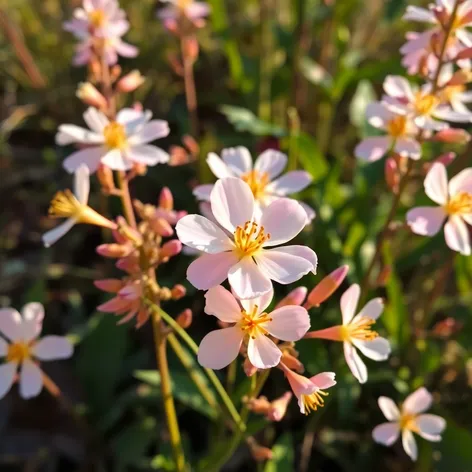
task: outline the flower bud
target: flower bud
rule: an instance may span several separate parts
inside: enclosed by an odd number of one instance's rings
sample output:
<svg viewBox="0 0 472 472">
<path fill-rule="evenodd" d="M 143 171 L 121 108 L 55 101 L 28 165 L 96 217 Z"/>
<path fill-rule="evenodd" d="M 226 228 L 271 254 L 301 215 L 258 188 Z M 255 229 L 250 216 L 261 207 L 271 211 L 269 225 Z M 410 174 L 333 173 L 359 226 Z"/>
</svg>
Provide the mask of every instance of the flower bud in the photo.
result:
<svg viewBox="0 0 472 472">
<path fill-rule="evenodd" d="M 466 59 L 471 59 L 472 57 L 472 47 L 469 47 L 464 49 L 457 54 L 455 58 L 455 61 Z"/>
<path fill-rule="evenodd" d="M 392 267 L 389 265 L 385 265 L 382 269 L 379 274 L 376 281 L 376 286 L 380 287 L 385 286 L 388 282 L 390 278 L 392 271 Z"/>
<path fill-rule="evenodd" d="M 459 144 L 465 144 L 469 142 L 472 136 L 465 130 L 461 129 L 448 128 L 438 131 L 434 136 L 432 140 L 446 143 Z"/>
<path fill-rule="evenodd" d="M 243 364 L 243 369 L 247 377 L 251 377 L 252 376 L 256 373 L 258 369 L 250 363 L 249 359 L 247 358 L 246 358 Z"/>
<path fill-rule="evenodd" d="M 181 252 L 182 248 L 182 244 L 180 240 L 176 239 L 174 239 L 164 243 L 164 244 L 161 249 L 161 253 L 160 254 L 161 258 L 169 258 L 173 257 L 177 255 Z"/>
<path fill-rule="evenodd" d="M 183 311 L 177 316 L 176 321 L 179 325 L 181 327 L 186 330 L 191 325 L 193 318 L 192 312 L 190 309 L 186 309 Z"/>
<path fill-rule="evenodd" d="M 135 174 L 139 176 L 144 176 L 147 172 L 147 167 L 145 164 L 141 163 L 135 163 L 137 162 L 133 163 L 133 169 L 132 169 L 134 173 Z"/>
<path fill-rule="evenodd" d="M 172 210 L 174 206 L 174 202 L 172 193 L 168 187 L 164 187 L 161 191 L 159 197 L 159 201 L 158 203 L 159 207 L 165 210 Z"/>
<path fill-rule="evenodd" d="M 155 232 L 163 237 L 169 237 L 173 235 L 173 229 L 169 222 L 162 218 L 155 218 L 157 219 L 153 219 L 150 223 L 152 228 Z"/>
<path fill-rule="evenodd" d="M 198 41 L 195 36 L 188 36 L 184 42 L 184 46 L 183 51 L 184 57 L 185 57 L 193 62 L 195 62 L 198 57 L 199 51 L 199 46 Z"/>
<path fill-rule="evenodd" d="M 456 157 L 456 153 L 452 152 L 447 152 L 437 157 L 434 161 L 430 163 L 426 163 L 424 166 L 426 173 L 430 169 L 432 165 L 436 163 L 440 163 L 447 167 L 449 165 L 453 162 Z"/>
<path fill-rule="evenodd" d="M 260 445 L 252 438 L 248 438 L 248 442 L 249 449 L 254 460 L 258 462 L 262 462 L 273 458 L 273 453 L 271 449 Z M 249 439 L 252 439 L 251 442 Z"/>
<path fill-rule="evenodd" d="M 76 96 L 83 102 L 99 109 L 105 109 L 107 106 L 107 101 L 103 95 L 97 90 L 95 86 L 88 82 L 80 82 L 76 92 Z"/>
<path fill-rule="evenodd" d="M 289 404 L 292 398 L 292 394 L 289 390 L 282 395 L 282 396 L 275 400 L 271 402 L 270 407 L 267 414 L 267 418 L 271 421 L 281 421 L 285 415 Z"/>
<path fill-rule="evenodd" d="M 103 244 L 99 245 L 96 249 L 97 253 L 104 257 L 113 258 L 119 258 L 126 257 L 131 251 L 133 249 L 126 245 L 116 244 L 115 242 L 110 244 Z"/>
<path fill-rule="evenodd" d="M 256 414 L 267 415 L 270 408 L 271 404 L 265 396 L 261 396 L 257 398 L 249 398 L 246 396 L 241 400 L 246 404 L 248 409 Z"/>
<path fill-rule="evenodd" d="M 291 305 L 301 305 L 305 299 L 307 292 L 307 287 L 301 286 L 294 289 L 287 295 L 276 305 L 275 309 L 280 308 L 284 306 Z"/>
<path fill-rule="evenodd" d="M 176 284 L 172 289 L 171 294 L 173 300 L 178 300 L 182 298 L 186 295 L 186 290 L 184 286 L 180 284 Z"/>
<path fill-rule="evenodd" d="M 281 363 L 283 362 L 286 366 L 295 371 L 301 374 L 306 370 L 301 362 L 297 357 L 298 353 L 294 348 L 289 348 L 287 349 L 282 349 Z"/>
<path fill-rule="evenodd" d="M 113 84 L 121 75 L 122 71 L 122 70 L 120 65 L 116 64 L 111 68 L 110 75 L 110 79 Z"/>
<path fill-rule="evenodd" d="M 101 185 L 103 193 L 108 194 L 112 192 L 115 188 L 115 185 L 113 175 L 113 171 L 107 166 L 101 164 L 97 170 L 97 177 Z"/>
<path fill-rule="evenodd" d="M 200 147 L 198 143 L 195 139 L 195 138 L 189 135 L 184 135 L 182 139 L 184 145 L 189 151 L 191 155 L 196 156 L 200 153 Z"/>
<path fill-rule="evenodd" d="M 349 265 L 343 265 L 332 272 L 324 278 L 321 281 L 317 286 L 315 286 L 308 296 L 304 307 L 307 309 L 318 306 L 332 295 L 337 288 L 341 285 L 347 274 L 349 269 Z"/>
<path fill-rule="evenodd" d="M 101 280 L 96 280 L 94 281 L 94 285 L 99 289 L 106 292 L 112 293 L 116 293 L 122 289 L 124 285 L 124 284 L 121 280 L 117 279 L 103 279 Z"/>
<path fill-rule="evenodd" d="M 141 75 L 140 71 L 135 69 L 124 76 L 119 80 L 116 86 L 117 91 L 127 93 L 132 92 L 142 85 L 145 81 L 145 77 Z"/>
</svg>

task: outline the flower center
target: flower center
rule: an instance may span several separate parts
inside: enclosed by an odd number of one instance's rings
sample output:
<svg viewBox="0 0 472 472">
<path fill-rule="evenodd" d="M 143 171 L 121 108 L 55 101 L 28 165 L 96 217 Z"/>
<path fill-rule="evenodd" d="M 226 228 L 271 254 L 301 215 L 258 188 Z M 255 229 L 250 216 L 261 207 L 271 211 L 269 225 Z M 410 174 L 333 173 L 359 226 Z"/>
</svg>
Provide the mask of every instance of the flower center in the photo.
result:
<svg viewBox="0 0 472 472">
<path fill-rule="evenodd" d="M 406 134 L 407 126 L 407 118 L 404 116 L 398 116 L 388 121 L 387 126 L 387 130 L 388 134 L 394 138 L 400 137 Z"/>
<path fill-rule="evenodd" d="M 193 0 L 178 0 L 177 3 L 177 7 L 182 10 L 186 10 L 193 2 Z"/>
<path fill-rule="evenodd" d="M 103 133 L 105 139 L 105 143 L 108 148 L 113 149 L 123 149 L 127 144 L 127 137 L 126 133 L 125 128 L 122 124 L 112 121 L 104 128 Z"/>
<path fill-rule="evenodd" d="M 270 234 L 266 234 L 263 227 L 254 222 L 249 221 L 245 223 L 244 227 L 240 226 L 237 227 L 234 234 L 234 239 L 236 250 L 241 258 L 244 257 L 253 255 L 260 250 L 264 243 L 270 239 Z"/>
<path fill-rule="evenodd" d="M 7 362 L 14 362 L 21 363 L 25 360 L 31 357 L 31 353 L 30 346 L 23 342 L 16 342 L 8 346 L 7 357 L 6 355 Z"/>
<path fill-rule="evenodd" d="M 349 341 L 354 338 L 355 339 L 365 341 L 371 341 L 378 337 L 378 333 L 372 330 L 371 326 L 375 324 L 375 320 L 364 316 L 359 316 L 356 320 L 352 322 L 347 325 L 342 326 L 341 332 L 341 336 L 343 339 L 343 341 Z"/>
<path fill-rule="evenodd" d="M 80 220 L 83 210 L 84 206 L 80 203 L 69 189 L 57 192 L 53 198 L 49 210 L 49 216 L 56 218 L 67 218 L 74 217 Z"/>
<path fill-rule="evenodd" d="M 456 195 L 446 204 L 445 208 L 446 212 L 450 215 L 459 214 L 465 214 L 472 213 L 472 194 L 465 192 L 461 192 Z"/>
<path fill-rule="evenodd" d="M 260 172 L 256 170 L 251 170 L 241 176 L 241 179 L 246 182 L 249 186 L 253 194 L 255 199 L 257 199 L 263 196 L 265 188 L 269 182 L 269 176 L 267 172 Z"/>
<path fill-rule="evenodd" d="M 328 396 L 328 393 L 322 390 L 318 390 L 313 393 L 309 395 L 301 395 L 301 399 L 304 406 L 305 411 L 305 415 L 307 415 L 312 411 L 317 411 L 317 409 L 324 406 L 324 396 Z"/>
<path fill-rule="evenodd" d="M 418 431 L 418 428 L 415 421 L 416 417 L 417 416 L 409 413 L 404 413 L 406 414 L 402 414 L 400 418 L 399 423 L 400 430 L 402 430 L 406 429 L 412 431 Z"/>
<path fill-rule="evenodd" d="M 94 28 L 100 28 L 105 22 L 105 13 L 101 10 L 94 10 L 88 14 L 88 17 L 89 21 Z"/>
<path fill-rule="evenodd" d="M 267 335 L 268 331 L 264 327 L 265 324 L 272 321 L 272 319 L 267 313 L 263 313 L 258 316 L 258 307 L 256 304 L 249 313 L 244 310 L 241 311 L 242 318 L 239 324 L 242 331 L 253 339 L 257 336 L 263 335 Z"/>
<path fill-rule="evenodd" d="M 464 92 L 466 89 L 465 85 L 451 85 L 453 86 L 448 86 L 444 88 L 441 94 L 442 101 L 447 102 L 451 102 L 457 94 Z"/>
<path fill-rule="evenodd" d="M 415 95 L 414 107 L 418 115 L 430 115 L 434 110 L 439 103 L 439 99 L 436 96 L 428 94 L 424 94 L 421 92 L 417 92 Z"/>
</svg>

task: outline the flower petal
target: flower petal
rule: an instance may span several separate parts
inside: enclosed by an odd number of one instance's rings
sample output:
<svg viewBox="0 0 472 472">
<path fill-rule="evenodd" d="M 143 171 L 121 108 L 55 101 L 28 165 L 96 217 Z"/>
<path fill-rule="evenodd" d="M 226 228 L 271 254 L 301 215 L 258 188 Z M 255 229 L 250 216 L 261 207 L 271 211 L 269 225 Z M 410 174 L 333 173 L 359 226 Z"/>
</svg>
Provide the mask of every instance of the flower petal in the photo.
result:
<svg viewBox="0 0 472 472">
<path fill-rule="evenodd" d="M 41 332 L 42 328 L 42 324 L 44 316 L 44 308 L 42 304 L 37 302 L 29 303 L 22 308 L 21 314 L 23 319 L 22 328 L 22 339 L 25 341 L 30 341 L 37 338 Z"/>
<path fill-rule="evenodd" d="M 20 314 L 15 310 L 11 308 L 0 309 L 0 333 L 8 339 L 12 341 L 21 340 L 23 339 L 23 327 L 22 318 Z"/>
<path fill-rule="evenodd" d="M 441 438 L 441 434 L 446 426 L 446 421 L 441 417 L 437 415 L 429 414 L 423 414 L 416 417 L 415 422 L 419 430 L 417 433 L 425 439 L 432 441 L 439 441 Z"/>
<path fill-rule="evenodd" d="M 218 370 L 223 368 L 230 364 L 237 357 L 243 338 L 243 331 L 237 326 L 233 327 L 216 330 L 211 332 L 204 337 L 200 344 L 198 352 L 198 360 L 201 365 L 205 367 Z"/>
<path fill-rule="evenodd" d="M 129 160 L 149 166 L 153 166 L 160 163 L 163 164 L 169 162 L 169 154 L 160 148 L 152 145 L 140 144 L 142 145 L 134 145 L 130 147 L 126 150 L 126 156 Z"/>
<path fill-rule="evenodd" d="M 409 157 L 415 160 L 419 159 L 421 156 L 421 145 L 415 140 L 411 138 L 398 138 L 395 143 L 394 149 L 396 153 L 403 157 Z"/>
<path fill-rule="evenodd" d="M 74 173 L 81 165 L 85 164 L 89 168 L 90 173 L 94 173 L 97 169 L 100 163 L 101 159 L 106 153 L 106 149 L 103 147 L 92 147 L 77 151 L 68 156 L 63 162 L 63 166 L 67 172 Z"/>
<path fill-rule="evenodd" d="M 215 218 L 222 227 L 233 234 L 237 226 L 244 226 L 245 223 L 252 220 L 254 212 L 254 197 L 250 188 L 245 182 L 238 178 L 230 177 L 218 180 L 215 184 L 210 197 L 212 210 Z"/>
<path fill-rule="evenodd" d="M 252 258 L 248 257 L 245 257 L 236 264 L 230 268 L 228 275 L 228 280 L 237 297 L 241 299 L 249 299 L 259 297 L 272 289 L 272 283 L 265 273 L 258 267 Z"/>
<path fill-rule="evenodd" d="M 248 342 L 247 351 L 248 358 L 252 365 L 260 369 L 266 369 L 274 367 L 279 364 L 282 353 L 275 343 L 266 336 L 264 335 L 255 336 L 256 339 L 250 338 Z"/>
<path fill-rule="evenodd" d="M 222 321 L 232 323 L 238 322 L 241 318 L 241 309 L 238 303 L 230 291 L 219 285 L 208 290 L 208 291 L 205 295 L 206 302 L 204 312 L 215 317 Z"/>
<path fill-rule="evenodd" d="M 269 180 L 272 180 L 280 174 L 284 169 L 287 163 L 287 156 L 279 151 L 271 149 L 268 149 L 259 155 L 255 162 L 254 167 L 255 170 L 260 173 L 267 173 L 269 177 Z"/>
<path fill-rule="evenodd" d="M 211 192 L 213 189 L 214 185 L 212 184 L 205 184 L 203 185 L 199 185 L 193 189 L 193 194 L 197 199 L 202 200 L 209 201 L 210 199 Z"/>
<path fill-rule="evenodd" d="M 74 193 L 81 204 L 87 204 L 89 196 L 90 186 L 90 173 L 89 169 L 85 164 L 81 164 L 76 171 L 74 177 Z"/>
<path fill-rule="evenodd" d="M 400 419 L 400 412 L 397 406 L 393 400 L 384 396 L 378 397 L 378 403 L 379 407 L 387 420 L 392 421 Z"/>
<path fill-rule="evenodd" d="M 75 225 L 77 221 L 73 218 L 69 218 L 61 224 L 49 231 L 42 235 L 42 240 L 45 247 L 49 247 L 52 245 L 65 235 Z"/>
<path fill-rule="evenodd" d="M 135 146 L 141 144 L 146 144 L 158 139 L 168 136 L 170 131 L 169 126 L 167 121 L 161 120 L 153 120 L 144 124 L 136 133 L 129 137 L 128 141 L 131 146 Z"/>
<path fill-rule="evenodd" d="M 370 341 L 364 341 L 358 340 L 354 338 L 352 341 L 355 347 L 359 349 L 364 355 L 370 359 L 377 361 L 383 361 L 387 359 L 391 352 L 391 348 L 388 340 L 382 337 L 378 337 Z"/>
<path fill-rule="evenodd" d="M 336 374 L 333 372 L 325 372 L 317 374 L 309 379 L 318 388 L 323 390 L 331 387 L 335 385 L 336 385 L 335 376 Z"/>
<path fill-rule="evenodd" d="M 465 223 L 462 218 L 458 215 L 451 215 L 449 219 L 444 228 L 445 237 L 447 245 L 453 250 L 467 256 L 471 254 L 471 249 L 469 231 Z"/>
<path fill-rule="evenodd" d="M 360 295 L 360 286 L 357 284 L 353 284 L 350 288 L 345 291 L 341 297 L 340 304 L 343 322 L 343 326 L 349 324 L 353 318 L 357 307 Z"/>
<path fill-rule="evenodd" d="M 88 127 L 95 132 L 100 135 L 101 139 L 100 143 L 104 141 L 103 132 L 105 126 L 109 124 L 109 121 L 105 114 L 93 107 L 89 107 L 83 114 L 83 118 Z"/>
<path fill-rule="evenodd" d="M 407 98 L 410 102 L 414 97 L 411 86 L 408 80 L 401 76 L 396 76 L 388 75 L 384 81 L 383 86 L 385 93 L 391 97 L 398 98 Z"/>
<path fill-rule="evenodd" d="M 388 136 L 384 136 L 380 137 L 374 137 L 366 138 L 357 145 L 354 151 L 355 156 L 360 159 L 364 160 L 368 162 L 373 162 L 378 160 L 382 158 L 387 152 L 392 144 L 392 139 Z"/>
<path fill-rule="evenodd" d="M 133 162 L 129 159 L 126 156 L 120 149 L 110 149 L 101 159 L 101 163 L 113 170 L 120 171 L 126 171 L 132 168 Z"/>
<path fill-rule="evenodd" d="M 446 169 L 444 165 L 440 163 L 434 163 L 426 176 L 424 183 L 425 192 L 428 197 L 436 203 L 440 205 L 445 205 L 448 200 L 448 182 L 447 173 Z"/>
<path fill-rule="evenodd" d="M 305 171 L 291 171 L 280 177 L 272 182 L 266 186 L 265 191 L 269 193 L 273 193 L 282 196 L 284 196 L 301 191 L 302 190 L 309 186 L 313 179 L 311 175 Z"/>
<path fill-rule="evenodd" d="M 42 373 L 40 369 L 37 364 L 28 359 L 23 362 L 20 373 L 20 379 L 19 383 L 20 389 L 20 394 L 22 398 L 27 399 L 37 396 L 41 391 L 43 386 Z"/>
<path fill-rule="evenodd" d="M 434 236 L 439 232 L 446 217 L 446 213 L 442 207 L 438 206 L 439 207 L 420 207 L 414 208 L 408 211 L 406 217 L 408 225 L 414 233 L 424 236 Z"/>
<path fill-rule="evenodd" d="M 125 125 L 127 131 L 134 133 L 138 130 L 151 118 L 152 114 L 148 111 L 144 112 L 133 108 L 123 108 L 117 113 L 116 120 L 119 123 Z"/>
<path fill-rule="evenodd" d="M 8 362 L 0 366 L 0 399 L 4 397 L 8 392 L 11 388 L 14 382 L 17 370 L 17 362 Z"/>
<path fill-rule="evenodd" d="M 216 177 L 220 179 L 228 177 L 235 177 L 234 173 L 231 168 L 230 169 L 226 163 L 216 154 L 212 152 L 208 154 L 206 161 L 211 170 Z"/>
<path fill-rule="evenodd" d="M 402 432 L 402 441 L 403 447 L 408 456 L 414 461 L 418 460 L 417 459 L 417 446 L 416 441 L 411 431 L 405 428 Z"/>
<path fill-rule="evenodd" d="M 0 338 L 0 357 L 6 357 L 8 352 L 9 344 L 2 338 Z"/>
<path fill-rule="evenodd" d="M 55 138 L 56 144 L 64 146 L 74 143 L 93 144 L 100 144 L 104 142 L 103 136 L 87 129 L 74 125 L 69 124 L 59 125 L 58 132 Z"/>
<path fill-rule="evenodd" d="M 257 313 L 259 314 L 264 312 L 270 304 L 273 298 L 274 292 L 272 286 L 271 289 L 260 296 L 250 299 L 243 299 L 239 300 L 243 308 L 248 312 L 252 312 L 256 304 L 258 308 Z"/>
<path fill-rule="evenodd" d="M 291 305 L 279 308 L 270 313 L 271 321 L 264 325 L 264 328 L 273 336 L 278 339 L 285 341 L 296 341 L 302 338 L 306 333 L 310 327 L 310 319 L 307 310 L 303 307 Z"/>
<path fill-rule="evenodd" d="M 212 254 L 204 254 L 191 263 L 187 270 L 187 280 L 199 290 L 207 290 L 222 283 L 228 276 L 229 271 L 238 261 L 233 252 L 222 252 L 224 253 Z"/>
<path fill-rule="evenodd" d="M 358 354 L 355 348 L 348 342 L 344 342 L 344 351 L 345 359 L 352 373 L 361 384 L 365 383 L 367 380 L 367 369 L 364 363 Z"/>
<path fill-rule="evenodd" d="M 69 340 L 66 337 L 51 335 L 41 339 L 33 346 L 32 351 L 35 356 L 42 361 L 46 361 L 60 359 L 65 359 L 71 357 L 73 353 L 73 347 Z"/>
<path fill-rule="evenodd" d="M 234 245 L 227 235 L 215 223 L 200 215 L 186 215 L 177 222 L 176 231 L 178 237 L 182 243 L 190 247 L 210 254 L 214 254 L 233 249 Z"/>
<path fill-rule="evenodd" d="M 369 301 L 362 309 L 357 316 L 361 317 L 367 317 L 373 320 L 377 320 L 382 313 L 384 308 L 384 302 L 382 298 L 378 297 Z"/>
<path fill-rule="evenodd" d="M 407 413 L 416 414 L 421 413 L 429 409 L 431 406 L 433 398 L 426 388 L 421 387 L 408 396 L 402 406 L 402 410 Z"/>
<path fill-rule="evenodd" d="M 400 431 L 398 423 L 384 423 L 375 427 L 372 433 L 373 438 L 375 442 L 382 444 L 386 446 L 389 446 L 396 442 L 399 436 Z"/>
<path fill-rule="evenodd" d="M 449 193 L 452 197 L 456 195 L 460 192 L 472 193 L 472 168 L 468 168 L 463 170 L 453 177 L 451 179 L 449 183 Z"/>
<path fill-rule="evenodd" d="M 242 146 L 237 147 L 222 149 L 222 159 L 226 165 L 230 168 L 234 175 L 239 176 L 250 171 L 252 167 L 252 160 L 250 152 L 247 148 Z"/>
</svg>

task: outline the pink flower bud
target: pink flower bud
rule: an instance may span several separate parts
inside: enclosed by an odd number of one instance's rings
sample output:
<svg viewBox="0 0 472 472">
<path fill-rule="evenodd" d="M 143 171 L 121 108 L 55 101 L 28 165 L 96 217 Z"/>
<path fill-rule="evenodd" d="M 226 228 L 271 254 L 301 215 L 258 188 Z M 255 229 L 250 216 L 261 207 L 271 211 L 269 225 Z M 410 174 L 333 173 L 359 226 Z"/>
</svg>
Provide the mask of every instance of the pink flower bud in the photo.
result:
<svg viewBox="0 0 472 472">
<path fill-rule="evenodd" d="M 162 246 L 161 253 L 161 258 L 169 258 L 173 257 L 177 255 L 181 252 L 182 248 L 182 244 L 180 240 L 176 239 L 174 239 L 167 242 Z"/>
<path fill-rule="evenodd" d="M 461 129 L 448 128 L 439 131 L 435 134 L 433 140 L 436 141 L 447 143 L 461 144 L 465 144 L 469 142 L 472 136 L 465 130 Z"/>
<path fill-rule="evenodd" d="M 385 160 L 385 167 L 384 169 L 386 182 L 389 188 L 395 193 L 398 191 L 398 187 L 400 180 L 400 175 L 397 163 L 395 159 L 390 157 Z"/>
<path fill-rule="evenodd" d="M 94 285 L 99 289 L 106 292 L 113 293 L 117 293 L 123 288 L 124 284 L 121 280 L 117 279 L 101 279 L 103 280 L 98 280 L 94 281 Z"/>
<path fill-rule="evenodd" d="M 178 300 L 182 298 L 186 295 L 186 290 L 184 286 L 180 284 L 176 284 L 172 289 L 171 291 L 172 299 L 174 300 Z"/>
<path fill-rule="evenodd" d="M 261 462 L 269 460 L 273 458 L 273 453 L 271 449 L 260 445 L 256 442 L 253 438 L 250 438 L 254 440 L 248 442 L 249 448 L 252 456 L 257 462 Z"/>
<path fill-rule="evenodd" d="M 125 245 L 110 243 L 112 244 L 105 244 L 99 245 L 96 249 L 97 253 L 104 257 L 115 258 L 121 258 L 129 255 L 130 251 L 130 247 Z"/>
<path fill-rule="evenodd" d="M 173 235 L 173 229 L 169 222 L 162 218 L 156 218 L 151 221 L 151 225 L 153 230 L 160 235 L 164 237 L 169 237 Z"/>
<path fill-rule="evenodd" d="M 243 401 L 247 406 L 248 409 L 256 414 L 267 415 L 271 406 L 271 404 L 265 396 L 261 396 L 257 398 L 251 398 L 243 397 Z"/>
<path fill-rule="evenodd" d="M 301 286 L 294 289 L 287 295 L 276 305 L 275 309 L 280 308 L 284 306 L 291 305 L 301 305 L 305 299 L 307 292 L 307 288 L 302 286 Z"/>
<path fill-rule="evenodd" d="M 285 415 L 289 404 L 293 396 L 291 392 L 287 390 L 287 392 L 277 399 L 271 402 L 270 408 L 267 414 L 267 418 L 271 421 L 281 421 Z"/>
<path fill-rule="evenodd" d="M 291 352 L 288 350 L 283 350 L 282 353 L 281 362 L 282 362 L 288 367 L 293 370 L 294 370 L 299 373 L 303 373 L 305 370 L 304 366 L 300 360 Z"/>
<path fill-rule="evenodd" d="M 435 163 L 440 163 L 446 166 L 450 165 L 454 160 L 456 157 L 456 153 L 452 152 L 448 152 L 441 155 L 435 160 L 431 163 L 429 167 Z"/>
<path fill-rule="evenodd" d="M 107 107 L 107 102 L 104 96 L 97 90 L 95 86 L 88 82 L 80 83 L 76 92 L 76 96 L 82 101 L 87 104 L 95 107 L 99 109 L 103 109 Z"/>
<path fill-rule="evenodd" d="M 187 38 L 184 44 L 184 56 L 193 62 L 198 58 L 199 51 L 199 48 L 198 41 L 195 36 L 192 36 Z"/>
<path fill-rule="evenodd" d="M 248 358 L 246 358 L 243 364 L 243 369 L 246 375 L 246 376 L 250 377 L 254 375 L 257 371 L 258 369 L 251 364 Z"/>
<path fill-rule="evenodd" d="M 349 265 L 343 265 L 332 272 L 324 278 L 321 281 L 317 286 L 315 286 L 308 296 L 307 301 L 303 306 L 307 309 L 319 306 L 323 302 L 330 297 L 341 284 L 345 278 L 349 270 Z"/>
<path fill-rule="evenodd" d="M 145 81 L 145 78 L 141 74 L 139 70 L 133 70 L 121 78 L 118 82 L 116 88 L 120 92 L 128 93 L 132 92 L 142 85 Z"/>
<path fill-rule="evenodd" d="M 472 47 L 469 47 L 464 49 L 457 54 L 455 58 L 455 61 L 466 59 L 471 59 L 472 57 Z"/>
<path fill-rule="evenodd" d="M 172 210 L 174 206 L 174 202 L 172 193 L 168 187 L 164 187 L 161 191 L 160 193 L 159 200 L 158 205 L 159 203 L 159 207 L 165 210 Z"/>
<path fill-rule="evenodd" d="M 186 309 L 183 311 L 177 316 L 176 321 L 179 325 L 181 328 L 186 329 L 191 325 L 193 317 L 192 312 L 190 309 Z"/>
</svg>

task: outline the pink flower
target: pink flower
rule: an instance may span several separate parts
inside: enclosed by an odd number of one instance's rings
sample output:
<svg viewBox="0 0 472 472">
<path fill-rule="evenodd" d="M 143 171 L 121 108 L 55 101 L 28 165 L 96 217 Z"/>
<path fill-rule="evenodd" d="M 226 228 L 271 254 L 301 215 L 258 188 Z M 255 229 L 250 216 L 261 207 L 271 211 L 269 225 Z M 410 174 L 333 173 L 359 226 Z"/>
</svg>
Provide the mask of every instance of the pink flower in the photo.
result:
<svg viewBox="0 0 472 472">
<path fill-rule="evenodd" d="M 279 176 L 286 166 L 287 162 L 287 156 L 281 152 L 271 149 L 264 151 L 253 164 L 250 152 L 247 148 L 240 146 L 233 148 L 223 149 L 221 158 L 214 153 L 209 153 L 207 162 L 214 175 L 218 178 L 233 177 L 240 178 L 248 184 L 254 196 L 257 212 L 259 213 L 274 201 L 305 189 L 312 181 L 312 177 L 307 171 L 291 171 L 280 177 Z M 209 200 L 213 185 L 198 185 L 194 190 L 194 195 L 201 200 Z M 306 210 L 309 223 L 315 216 L 314 210 L 307 205 L 300 203 Z"/>
<path fill-rule="evenodd" d="M 336 385 L 335 376 L 335 372 L 324 372 L 316 375 L 310 378 L 305 377 L 292 371 L 282 363 L 280 365 L 285 374 L 288 381 L 294 393 L 298 400 L 298 403 L 301 413 L 307 415 L 312 411 L 316 411 L 320 407 L 324 407 L 324 398 L 322 397 L 329 395 L 323 390 Z"/>
<path fill-rule="evenodd" d="M 249 300 L 239 300 L 241 307 L 231 292 L 220 286 L 209 289 L 205 296 L 206 301 L 205 312 L 216 317 L 226 323 L 235 323 L 231 327 L 215 330 L 206 335 L 199 346 L 198 357 L 199 362 L 202 366 L 214 369 L 222 369 L 233 361 L 237 356 L 243 342 L 247 342 L 247 355 L 249 360 L 254 367 L 262 369 L 270 368 L 279 364 L 282 353 L 275 343 L 270 339 L 268 335 L 284 341 L 295 341 L 301 339 L 310 327 L 310 321 L 307 311 L 299 306 L 286 306 L 275 310 L 269 313 L 265 312 L 273 297 L 273 291 L 266 292 L 262 297 Z"/>
<path fill-rule="evenodd" d="M 307 218 L 305 210 L 294 200 L 286 199 L 277 200 L 264 210 L 260 219 L 255 218 L 255 200 L 249 186 L 243 181 L 237 178 L 228 177 L 217 181 L 211 193 L 210 199 L 213 214 L 218 224 L 200 215 L 186 215 L 176 224 L 176 232 L 183 244 L 206 253 L 190 264 L 187 273 L 188 280 L 198 289 L 207 290 L 220 284 L 227 278 L 238 297 L 244 299 L 255 298 L 271 290 L 272 286 L 271 280 L 284 284 L 292 283 L 308 273 L 316 271 L 317 257 L 313 250 L 304 246 L 289 246 L 273 248 L 291 240 L 304 228 Z"/>
<path fill-rule="evenodd" d="M 204 18 L 209 15 L 211 8 L 206 2 L 202 2 L 190 0 L 164 0 L 168 5 L 163 8 L 158 10 L 157 16 L 163 23 L 166 28 L 174 30 L 181 16 L 185 16 L 189 20 L 197 27 L 201 27 L 205 25 Z"/>
<path fill-rule="evenodd" d="M 421 146 L 415 138 L 418 133 L 418 129 L 409 116 L 397 113 L 388 108 L 384 103 L 379 102 L 375 102 L 368 105 L 366 112 L 367 121 L 374 127 L 382 130 L 386 132 L 385 136 L 368 137 L 358 144 L 355 150 L 355 154 L 358 158 L 372 162 L 382 158 L 388 151 L 393 151 L 404 157 L 409 157 L 416 160 L 420 158 L 421 154 Z"/>
<path fill-rule="evenodd" d="M 426 195 L 440 206 L 434 207 L 420 207 L 414 208 L 407 213 L 406 218 L 411 230 L 418 235 L 433 236 L 438 233 L 447 218 L 447 222 L 444 228 L 446 243 L 451 249 L 465 255 L 471 255 L 471 249 L 469 231 L 465 223 L 472 224 L 472 167 L 463 170 L 448 182 L 446 167 L 440 163 L 434 163 L 426 177 L 424 183 Z"/>
<path fill-rule="evenodd" d="M 431 414 L 420 414 L 429 409 L 432 403 L 432 396 L 423 386 L 407 397 L 400 411 L 392 400 L 387 397 L 379 397 L 378 402 L 380 409 L 389 422 L 381 424 L 375 427 L 372 433 L 374 440 L 378 443 L 388 446 L 392 445 L 398 438 L 401 432 L 403 448 L 414 462 L 417 458 L 417 445 L 413 433 L 417 434 L 429 441 L 437 442 L 441 440 L 441 433 L 445 429 L 446 423 L 442 417 Z"/>
<path fill-rule="evenodd" d="M 341 309 L 343 324 L 325 329 L 308 333 L 304 338 L 318 338 L 336 341 L 342 341 L 344 345 L 344 353 L 346 361 L 352 373 L 361 384 L 367 382 L 367 370 L 366 366 L 358 354 L 356 348 L 360 350 L 366 357 L 376 361 L 382 361 L 387 359 L 391 351 L 389 341 L 382 337 L 379 337 L 378 333 L 371 329 L 372 326 L 383 311 L 383 302 L 381 298 L 376 298 L 368 302 L 360 312 L 355 316 L 356 311 L 360 295 L 360 285 L 354 284 L 341 296 Z"/>
<path fill-rule="evenodd" d="M 24 306 L 21 314 L 11 308 L 0 309 L 0 334 L 4 337 L 0 339 L 0 356 L 5 357 L 5 363 L 0 366 L 0 398 L 3 398 L 10 389 L 17 377 L 17 372 L 20 368 L 19 380 L 20 395 L 26 399 L 36 396 L 41 392 L 43 385 L 43 376 L 37 361 L 47 361 L 72 357 L 73 349 L 71 344 L 65 337 L 55 336 L 46 336 L 42 339 L 38 339 L 42 329 L 42 323 L 44 315 L 44 307 L 39 303 L 30 303 Z"/>
<path fill-rule="evenodd" d="M 472 92 L 468 91 L 465 84 L 449 85 L 448 84 L 454 76 L 454 70 L 451 64 L 446 64 L 442 67 L 439 79 L 439 84 L 441 88 L 439 96 L 443 103 L 447 104 L 456 112 L 466 115 L 471 113 L 465 104 L 472 103 Z"/>
<path fill-rule="evenodd" d="M 68 172 L 74 172 L 81 164 L 85 164 L 89 169 L 91 173 L 95 172 L 101 163 L 111 169 L 124 171 L 132 168 L 134 163 L 150 166 L 168 162 L 169 155 L 161 149 L 148 144 L 156 139 L 164 137 L 169 134 L 168 122 L 160 120 L 151 120 L 152 115 L 150 111 L 143 112 L 128 108 L 119 111 L 114 121 L 110 121 L 103 113 L 91 107 L 83 114 L 84 120 L 90 129 L 86 129 L 72 124 L 61 125 L 56 136 L 56 142 L 60 145 L 66 145 L 76 143 L 89 146 L 74 153 L 64 160 L 63 165 Z"/>
</svg>

